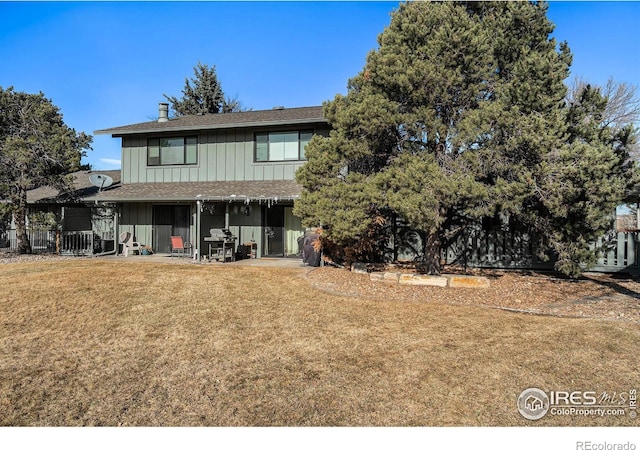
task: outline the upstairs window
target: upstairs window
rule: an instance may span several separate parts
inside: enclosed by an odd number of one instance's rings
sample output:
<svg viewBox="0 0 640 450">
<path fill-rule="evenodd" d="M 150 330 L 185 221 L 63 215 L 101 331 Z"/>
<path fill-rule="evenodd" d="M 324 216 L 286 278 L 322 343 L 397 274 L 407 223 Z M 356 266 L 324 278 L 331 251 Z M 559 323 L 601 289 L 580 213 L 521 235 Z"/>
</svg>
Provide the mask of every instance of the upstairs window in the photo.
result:
<svg viewBox="0 0 640 450">
<path fill-rule="evenodd" d="M 197 164 L 197 137 L 193 137 L 152 138 L 148 139 L 148 147 L 147 166 L 180 165 Z"/>
<path fill-rule="evenodd" d="M 256 133 L 255 162 L 285 161 L 297 161 L 306 160 L 305 149 L 313 134 L 311 131 L 288 131 L 280 132 Z"/>
</svg>

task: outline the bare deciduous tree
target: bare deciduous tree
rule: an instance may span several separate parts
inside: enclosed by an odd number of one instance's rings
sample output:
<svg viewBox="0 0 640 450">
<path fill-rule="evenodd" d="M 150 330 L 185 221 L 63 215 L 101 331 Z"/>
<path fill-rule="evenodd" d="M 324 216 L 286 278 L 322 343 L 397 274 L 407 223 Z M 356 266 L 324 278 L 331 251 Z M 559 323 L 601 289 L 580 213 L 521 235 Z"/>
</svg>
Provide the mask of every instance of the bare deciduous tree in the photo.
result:
<svg viewBox="0 0 640 450">
<path fill-rule="evenodd" d="M 575 77 L 568 87 L 567 98 L 567 103 L 572 103 L 576 100 L 583 89 L 588 85 L 599 88 L 601 94 L 607 101 L 607 106 L 602 120 L 604 126 L 613 126 L 617 128 L 621 128 L 627 125 L 637 123 L 640 118 L 640 99 L 637 86 L 624 82 L 620 82 L 616 81 L 611 77 L 604 86 L 598 86 L 593 83 L 590 83 L 581 77 Z"/>
</svg>

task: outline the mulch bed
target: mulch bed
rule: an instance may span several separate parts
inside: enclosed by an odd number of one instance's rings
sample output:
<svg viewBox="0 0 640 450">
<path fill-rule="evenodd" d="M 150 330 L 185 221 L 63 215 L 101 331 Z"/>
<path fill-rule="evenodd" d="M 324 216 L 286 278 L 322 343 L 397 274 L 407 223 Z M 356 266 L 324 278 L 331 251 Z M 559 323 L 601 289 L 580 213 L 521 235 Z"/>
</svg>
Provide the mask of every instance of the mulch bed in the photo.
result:
<svg viewBox="0 0 640 450">
<path fill-rule="evenodd" d="M 561 278 L 557 274 L 533 272 L 500 271 L 494 270 L 475 271 L 473 274 L 485 276 L 490 279 L 491 287 L 484 289 L 431 287 L 425 286 L 406 286 L 370 281 L 368 275 L 354 273 L 347 270 L 328 267 L 313 270 L 307 274 L 308 281 L 317 288 L 336 294 L 385 301 L 424 301 L 436 303 L 490 307 L 526 313 L 564 317 L 591 318 L 640 323 L 640 282 L 630 277 L 599 274 L 587 274 L 576 280 Z"/>
<path fill-rule="evenodd" d="M 35 262 L 47 261 L 56 260 L 61 260 L 76 259 L 79 257 L 69 256 L 60 256 L 56 254 L 50 253 L 20 254 L 13 252 L 0 251 L 0 264 L 14 263 Z"/>
</svg>

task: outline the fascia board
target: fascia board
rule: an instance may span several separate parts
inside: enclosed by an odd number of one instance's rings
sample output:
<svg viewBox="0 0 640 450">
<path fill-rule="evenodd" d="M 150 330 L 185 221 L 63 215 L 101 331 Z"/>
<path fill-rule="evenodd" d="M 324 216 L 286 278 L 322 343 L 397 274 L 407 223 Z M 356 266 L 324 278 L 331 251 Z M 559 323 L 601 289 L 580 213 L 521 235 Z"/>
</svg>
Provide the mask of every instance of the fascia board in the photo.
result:
<svg viewBox="0 0 640 450">
<path fill-rule="evenodd" d="M 110 134 L 114 137 L 120 137 L 125 135 L 144 134 L 187 131 L 209 130 L 239 128 L 252 128 L 285 125 L 294 125 L 320 123 L 329 123 L 324 119 L 295 119 L 297 120 L 267 121 L 221 124 L 203 125 L 178 126 L 172 127 L 153 128 L 129 130 L 122 128 L 115 128 L 99 130 L 95 130 L 94 134 L 98 135 L 105 134 Z"/>
</svg>

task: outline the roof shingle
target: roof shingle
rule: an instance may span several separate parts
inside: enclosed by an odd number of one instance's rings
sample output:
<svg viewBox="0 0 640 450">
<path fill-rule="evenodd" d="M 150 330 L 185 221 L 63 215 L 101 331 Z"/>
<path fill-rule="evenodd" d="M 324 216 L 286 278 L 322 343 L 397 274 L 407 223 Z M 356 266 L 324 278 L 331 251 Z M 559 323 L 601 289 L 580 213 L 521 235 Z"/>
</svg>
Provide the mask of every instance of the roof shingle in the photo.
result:
<svg viewBox="0 0 640 450">
<path fill-rule="evenodd" d="M 98 130 L 94 131 L 95 134 L 111 134 L 115 136 L 144 133 L 168 131 L 215 129 L 261 126 L 298 124 L 323 123 L 327 122 L 323 115 L 323 106 L 318 106 L 306 107 L 253 111 L 185 116 L 175 118 L 165 122 L 152 121 Z"/>
<path fill-rule="evenodd" d="M 86 197 L 84 201 L 125 202 L 178 201 L 195 201 L 199 199 L 206 201 L 254 201 L 293 200 L 299 197 L 302 189 L 294 180 L 280 180 L 276 181 L 233 181 L 145 183 L 123 184 Z"/>
<path fill-rule="evenodd" d="M 113 187 L 117 187 L 120 183 L 121 179 L 121 170 L 112 170 L 110 171 L 80 171 L 73 173 L 73 184 L 76 197 L 83 198 L 98 193 L 99 188 L 91 184 L 88 177 L 93 173 L 98 173 L 110 176 L 113 180 Z M 27 191 L 27 203 L 63 203 L 68 199 L 61 197 L 57 189 L 48 186 L 45 186 Z"/>
</svg>

